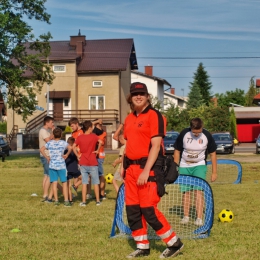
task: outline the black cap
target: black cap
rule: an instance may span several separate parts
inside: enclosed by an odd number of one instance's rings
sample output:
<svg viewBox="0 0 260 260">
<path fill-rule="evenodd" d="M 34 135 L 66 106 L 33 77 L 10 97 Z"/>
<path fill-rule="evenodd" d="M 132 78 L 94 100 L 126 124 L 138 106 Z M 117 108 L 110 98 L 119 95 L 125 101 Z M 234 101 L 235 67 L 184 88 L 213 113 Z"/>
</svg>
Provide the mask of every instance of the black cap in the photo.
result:
<svg viewBox="0 0 260 260">
<path fill-rule="evenodd" d="M 131 84 L 130 89 L 130 94 L 137 93 L 141 93 L 139 92 L 146 93 L 148 94 L 148 92 L 146 84 L 139 82 L 135 82 Z"/>
</svg>

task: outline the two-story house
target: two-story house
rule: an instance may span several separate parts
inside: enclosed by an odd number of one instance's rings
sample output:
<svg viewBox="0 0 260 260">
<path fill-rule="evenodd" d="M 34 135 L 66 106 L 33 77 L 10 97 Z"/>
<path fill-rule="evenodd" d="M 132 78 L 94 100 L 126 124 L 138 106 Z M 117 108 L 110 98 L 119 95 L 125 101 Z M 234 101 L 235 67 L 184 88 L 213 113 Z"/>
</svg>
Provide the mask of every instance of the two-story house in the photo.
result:
<svg viewBox="0 0 260 260">
<path fill-rule="evenodd" d="M 97 118 L 102 118 L 107 132 L 115 131 L 117 123 L 123 122 L 126 116 L 129 111 L 129 107 L 126 101 L 126 97 L 129 92 L 129 88 L 131 83 L 131 70 L 138 69 L 134 43 L 133 39 L 117 39 L 89 40 L 79 32 L 78 36 L 71 36 L 69 41 L 50 41 L 51 52 L 47 61 L 52 66 L 55 76 L 52 86 L 45 85 L 40 94 L 37 95 L 38 108 L 30 118 L 24 123 L 20 115 L 15 114 L 10 108 L 8 111 L 8 133 L 10 133 L 13 127 L 17 126 L 20 132 L 27 132 L 31 133 L 36 132 L 42 125 L 43 118 L 48 114 L 54 117 L 56 125 L 66 125 L 71 117 L 78 117 L 80 121 L 87 120 L 93 120 Z"/>
<path fill-rule="evenodd" d="M 182 109 L 185 109 L 187 104 L 187 97 L 181 97 L 176 95 L 175 92 L 175 88 L 170 88 L 170 92 L 165 91 L 164 94 L 164 110 L 166 111 L 171 105 L 175 105 L 175 107 L 178 107 Z"/>
</svg>

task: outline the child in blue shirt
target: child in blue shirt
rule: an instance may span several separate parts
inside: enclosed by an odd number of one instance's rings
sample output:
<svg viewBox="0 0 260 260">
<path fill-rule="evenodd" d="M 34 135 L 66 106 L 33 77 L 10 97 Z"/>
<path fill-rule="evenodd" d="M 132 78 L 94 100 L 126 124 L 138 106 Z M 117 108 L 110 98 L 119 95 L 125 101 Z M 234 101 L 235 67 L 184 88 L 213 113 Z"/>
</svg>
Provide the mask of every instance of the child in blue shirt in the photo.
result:
<svg viewBox="0 0 260 260">
<path fill-rule="evenodd" d="M 54 139 L 46 143 L 45 146 L 41 147 L 40 151 L 42 154 L 47 160 L 49 164 L 49 168 L 50 182 L 52 183 L 52 187 L 55 201 L 55 205 L 57 206 L 59 205 L 57 188 L 58 178 L 59 178 L 62 183 L 64 199 L 64 206 L 70 208 L 71 204 L 68 199 L 68 196 L 67 177 L 65 159 L 67 158 L 70 153 L 72 149 L 68 144 L 68 143 L 62 140 L 59 139 L 61 139 L 62 131 L 60 128 L 55 128 L 53 131 Z M 49 156 L 47 156 L 45 152 L 46 148 L 49 152 Z M 66 154 L 64 156 L 64 150 L 66 149 L 68 150 Z"/>
<path fill-rule="evenodd" d="M 72 193 L 71 191 L 74 191 L 74 189 L 72 189 L 72 180 L 74 181 L 74 185 L 75 185 L 75 181 L 77 181 L 77 179 L 81 174 L 79 168 L 77 156 L 75 155 L 73 151 L 70 152 L 72 153 L 70 153 L 65 161 L 66 162 L 67 174 L 68 195 L 70 203 L 72 203 L 73 202 Z M 75 141 L 75 138 L 71 137 L 69 137 L 67 141 L 68 145 L 72 147 Z M 67 150 L 65 150 L 64 153 L 67 153 Z"/>
</svg>

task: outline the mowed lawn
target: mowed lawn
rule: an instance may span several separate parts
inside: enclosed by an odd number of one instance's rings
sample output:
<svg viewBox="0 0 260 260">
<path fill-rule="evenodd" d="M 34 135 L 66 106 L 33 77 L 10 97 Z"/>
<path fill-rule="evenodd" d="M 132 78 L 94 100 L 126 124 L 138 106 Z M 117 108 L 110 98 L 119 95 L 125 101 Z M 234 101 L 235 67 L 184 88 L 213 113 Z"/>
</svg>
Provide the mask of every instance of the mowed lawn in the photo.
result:
<svg viewBox="0 0 260 260">
<path fill-rule="evenodd" d="M 81 192 L 71 208 L 65 208 L 62 204 L 57 207 L 41 202 L 42 196 L 42 168 L 37 155 L 28 155 L 24 156 L 12 155 L 3 164 L 0 160 L 1 188 L 1 199 L 0 224 L 1 228 L 0 239 L 0 259 L 108 259 L 124 259 L 135 247 L 133 241 L 119 238 L 113 239 L 109 238 L 114 212 L 116 194 L 111 183 L 106 190 L 108 199 L 104 201 L 100 207 L 96 207 L 94 200 L 90 200 L 86 208 L 77 206 L 81 200 Z M 210 237 L 206 239 L 194 240 L 184 240 L 185 246 L 183 252 L 175 259 L 260 259 L 260 157 L 255 156 L 255 163 L 242 163 L 243 169 L 242 184 L 236 185 L 232 184 L 212 185 L 215 205 L 215 215 L 214 224 Z M 235 216 L 233 223 L 218 223 L 218 213 L 225 208 L 229 208 L 234 212 Z M 147 259 L 157 259 L 165 247 L 161 241 L 151 241 L 151 255 Z M 104 165 L 105 173 L 114 172 L 114 168 L 110 165 L 118 155 L 107 155 Z M 22 231 L 14 234 L 10 231 L 16 227 Z M 32 197 L 31 193 L 36 193 L 39 197 Z M 62 195 L 59 200 L 63 201 Z"/>
</svg>

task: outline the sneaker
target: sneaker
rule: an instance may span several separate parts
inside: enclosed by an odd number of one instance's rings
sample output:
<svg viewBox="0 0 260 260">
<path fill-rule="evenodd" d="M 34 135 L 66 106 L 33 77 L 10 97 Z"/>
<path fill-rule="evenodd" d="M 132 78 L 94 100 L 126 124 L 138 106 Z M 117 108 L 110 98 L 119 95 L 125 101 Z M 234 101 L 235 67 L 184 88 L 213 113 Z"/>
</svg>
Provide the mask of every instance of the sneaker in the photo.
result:
<svg viewBox="0 0 260 260">
<path fill-rule="evenodd" d="M 91 194 L 87 194 L 86 198 L 88 199 L 92 199 L 92 195 Z"/>
<path fill-rule="evenodd" d="M 167 247 L 160 256 L 160 258 L 166 258 L 173 257 L 180 253 L 181 250 L 183 249 L 184 245 L 179 238 L 178 238 L 176 242 L 171 247 Z"/>
<path fill-rule="evenodd" d="M 69 201 L 71 205 L 75 202 L 72 201 Z"/>
<path fill-rule="evenodd" d="M 45 197 L 44 196 L 42 202 L 46 202 L 44 201 L 48 200 L 48 196 Z"/>
<path fill-rule="evenodd" d="M 72 206 L 70 202 L 69 201 L 65 201 L 64 203 L 64 207 L 71 207 Z"/>
<path fill-rule="evenodd" d="M 48 199 L 43 202 L 47 203 L 52 203 L 53 202 L 52 199 Z"/>
<path fill-rule="evenodd" d="M 55 206 L 59 206 L 60 204 L 60 202 L 59 201 L 55 201 L 54 204 Z"/>
<path fill-rule="evenodd" d="M 106 195 L 102 196 L 104 195 L 100 195 L 100 199 L 101 201 L 106 199 Z"/>
<path fill-rule="evenodd" d="M 194 223 L 196 226 L 203 226 L 203 222 L 202 219 L 199 218 L 198 217 Z"/>
<path fill-rule="evenodd" d="M 184 216 L 180 223 L 183 224 L 188 224 L 189 220 L 189 217 L 185 216 Z"/>
<path fill-rule="evenodd" d="M 150 253 L 150 249 L 139 249 L 137 248 L 136 250 L 127 256 L 127 258 L 143 257 L 144 255 L 144 257 L 149 255 Z"/>
<path fill-rule="evenodd" d="M 100 202 L 96 202 L 96 206 L 100 206 L 102 204 Z"/>
<path fill-rule="evenodd" d="M 78 205 L 81 207 L 86 207 L 86 202 L 82 202 Z"/>
</svg>

